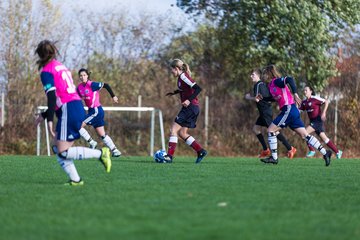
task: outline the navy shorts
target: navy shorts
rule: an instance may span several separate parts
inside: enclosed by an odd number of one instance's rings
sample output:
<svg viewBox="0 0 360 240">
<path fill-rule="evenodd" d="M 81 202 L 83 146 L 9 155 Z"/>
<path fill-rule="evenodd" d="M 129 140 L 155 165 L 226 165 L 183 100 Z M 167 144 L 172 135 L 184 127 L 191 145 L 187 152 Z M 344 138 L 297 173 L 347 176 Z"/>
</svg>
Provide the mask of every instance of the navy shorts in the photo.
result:
<svg viewBox="0 0 360 240">
<path fill-rule="evenodd" d="M 199 107 L 200 106 L 191 104 L 187 107 L 182 107 L 182 108 L 176 117 L 175 120 L 176 123 L 183 127 L 191 128 L 195 128 L 196 126 L 197 117 L 198 117 L 200 110 L 199 111 Z"/>
<path fill-rule="evenodd" d="M 293 130 L 298 128 L 305 127 L 300 117 L 300 113 L 298 109 L 295 104 L 291 104 L 293 105 L 288 105 L 284 106 L 281 110 L 281 112 L 273 121 L 274 124 L 279 127 L 284 128 L 288 126 Z"/>
<path fill-rule="evenodd" d="M 324 126 L 323 122 L 320 117 L 319 118 L 313 119 L 310 120 L 310 125 L 313 129 L 314 127 L 315 132 L 319 135 L 321 132 L 325 132 L 324 130 Z"/>
<path fill-rule="evenodd" d="M 100 105 L 99 107 L 91 108 L 89 108 L 88 113 L 86 116 L 86 119 L 83 121 L 88 125 L 90 125 L 94 127 L 95 128 L 101 127 L 105 125 L 104 116 L 104 111 L 102 107 Z"/>
<path fill-rule="evenodd" d="M 85 111 L 81 100 L 76 100 L 64 104 L 56 111 L 56 115 L 58 119 L 57 126 L 56 124 L 57 139 L 63 141 L 73 141 L 80 138 L 79 131 L 83 122 L 85 118 Z"/>
</svg>

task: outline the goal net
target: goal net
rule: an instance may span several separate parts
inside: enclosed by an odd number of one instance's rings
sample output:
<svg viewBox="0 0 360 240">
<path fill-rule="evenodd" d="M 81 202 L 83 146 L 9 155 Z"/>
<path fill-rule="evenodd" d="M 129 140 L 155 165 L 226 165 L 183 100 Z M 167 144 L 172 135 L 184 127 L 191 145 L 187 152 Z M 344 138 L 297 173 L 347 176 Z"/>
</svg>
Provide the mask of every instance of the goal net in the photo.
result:
<svg viewBox="0 0 360 240">
<path fill-rule="evenodd" d="M 165 150 L 164 130 L 163 123 L 163 118 L 161 110 L 150 107 L 103 107 L 105 114 L 105 131 L 113 140 L 116 145 L 123 154 L 130 155 L 139 155 L 148 154 L 152 156 L 154 152 L 154 148 L 158 147 Z M 51 155 L 51 138 L 47 126 L 47 122 L 45 119 L 44 124 L 37 125 L 37 135 L 36 154 L 39 155 L 44 154 Z M 100 147 L 103 145 L 100 137 L 96 133 L 92 126 L 85 126 L 86 130 L 91 134 L 92 138 L 98 142 Z M 38 114 L 47 110 L 47 106 L 40 106 L 36 108 Z M 82 139 L 84 147 L 89 145 Z M 89 108 L 85 107 L 83 108 L 86 110 Z M 42 128 L 45 130 L 43 134 Z"/>
</svg>

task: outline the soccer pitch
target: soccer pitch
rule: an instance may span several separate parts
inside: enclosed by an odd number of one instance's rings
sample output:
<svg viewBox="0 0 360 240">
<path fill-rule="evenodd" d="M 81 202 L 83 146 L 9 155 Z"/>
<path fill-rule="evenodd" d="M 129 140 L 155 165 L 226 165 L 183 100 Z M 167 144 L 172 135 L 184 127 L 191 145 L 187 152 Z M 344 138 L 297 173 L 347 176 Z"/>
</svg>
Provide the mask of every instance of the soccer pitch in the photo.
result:
<svg viewBox="0 0 360 240">
<path fill-rule="evenodd" d="M 280 159 L 279 165 L 264 165 L 256 158 L 238 158 L 208 157 L 199 165 L 194 164 L 195 157 L 176 157 L 173 164 L 157 164 L 149 157 L 123 157 L 113 160 L 112 172 L 107 174 L 98 160 L 84 160 L 74 162 L 85 182 L 85 186 L 73 187 L 62 185 L 67 181 L 67 177 L 53 157 L 19 156 L 0 156 L 1 173 L 0 178 L 0 229 L 1 239 L 32 239 L 37 240 L 62 239 L 172 239 L 299 239 L 360 239 L 360 159 L 334 159 L 330 167 L 325 167 L 323 159 Z"/>
</svg>

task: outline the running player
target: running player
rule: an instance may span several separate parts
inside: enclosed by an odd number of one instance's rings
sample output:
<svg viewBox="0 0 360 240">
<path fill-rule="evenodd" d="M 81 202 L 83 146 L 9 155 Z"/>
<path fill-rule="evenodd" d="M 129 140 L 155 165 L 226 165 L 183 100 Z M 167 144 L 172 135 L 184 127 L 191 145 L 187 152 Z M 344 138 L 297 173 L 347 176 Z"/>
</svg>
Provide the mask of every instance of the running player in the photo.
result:
<svg viewBox="0 0 360 240">
<path fill-rule="evenodd" d="M 265 81 L 269 81 L 269 90 L 273 98 L 278 102 L 281 112 L 273 121 L 267 130 L 268 134 L 268 140 L 271 151 L 271 156 L 261 160 L 262 162 L 276 164 L 278 163 L 277 144 L 277 140 L 276 135 L 279 130 L 288 126 L 305 140 L 309 144 L 322 153 L 325 161 L 325 166 L 329 166 L 332 152 L 330 150 L 326 150 L 316 138 L 308 134 L 300 117 L 300 114 L 296 104 L 301 105 L 301 100 L 297 93 L 296 85 L 294 79 L 290 77 L 282 77 L 277 70 L 275 65 L 269 65 L 264 70 L 263 75 Z M 261 95 L 257 96 L 259 100 L 263 98 Z"/>
<path fill-rule="evenodd" d="M 122 154 L 117 148 L 112 140 L 109 135 L 105 134 L 104 124 L 105 126 L 104 115 L 104 111 L 101 105 L 99 91 L 104 87 L 109 93 L 114 103 L 118 103 L 118 99 L 113 92 L 111 88 L 107 83 L 99 82 L 94 82 L 89 79 L 90 73 L 87 69 L 81 68 L 78 72 L 80 83 L 77 88 L 78 93 L 80 97 L 84 100 L 85 104 L 88 108 L 88 113 L 80 130 L 80 135 L 88 142 L 89 142 L 92 148 L 95 148 L 97 144 L 91 137 L 84 128 L 86 125 L 90 125 L 94 127 L 97 133 L 101 138 L 105 145 L 109 147 L 112 153 L 112 157 L 118 157 Z"/>
<path fill-rule="evenodd" d="M 178 141 L 178 136 L 187 143 L 186 144 L 193 148 L 197 153 L 197 158 L 195 163 L 200 163 L 205 156 L 207 155 L 207 151 L 201 147 L 201 146 L 192 136 L 188 134 L 188 128 L 195 128 L 198 115 L 199 115 L 199 104 L 197 96 L 202 90 L 198 84 L 191 78 L 191 74 L 189 66 L 180 59 L 175 59 L 170 63 L 172 75 L 177 78 L 177 83 L 178 89 L 173 92 L 165 94 L 168 96 L 171 96 L 179 93 L 182 107 L 180 111 L 176 117 L 173 123 L 170 131 L 170 135 L 167 154 L 165 157 L 164 162 L 169 163 L 173 162 L 173 158 Z"/>
<path fill-rule="evenodd" d="M 263 100 L 257 100 L 255 96 L 260 94 L 266 98 L 271 97 L 269 90 L 265 83 L 260 79 L 261 75 L 261 69 L 256 69 L 252 71 L 250 76 L 254 85 L 253 91 L 254 97 L 249 93 L 245 94 L 245 99 L 255 101 L 259 112 L 259 116 L 256 121 L 253 127 L 253 131 L 261 144 L 263 149 L 258 157 L 263 158 L 268 156 L 271 154 L 270 150 L 267 145 L 261 132 L 261 127 L 269 127 L 272 121 L 273 116 L 271 102 Z M 288 158 L 292 159 L 296 152 L 296 148 L 292 147 L 284 136 L 280 133 L 276 136 L 281 141 L 288 151 L 287 154 Z"/>
<path fill-rule="evenodd" d="M 43 87 L 47 97 L 48 107 L 47 111 L 37 117 L 36 124 L 38 124 L 47 118 L 49 131 L 56 140 L 57 154 L 57 161 L 71 180 L 66 184 L 75 186 L 85 184 L 80 177 L 74 164 L 73 160 L 79 160 L 93 158 L 98 158 L 105 167 L 106 172 L 110 172 L 111 168 L 111 161 L 109 149 L 105 147 L 100 150 L 83 147 L 73 147 L 74 140 L 80 137 L 79 131 L 82 123 L 85 118 L 85 112 L 80 98 L 76 91 L 70 71 L 61 63 L 56 60 L 58 51 L 54 43 L 48 40 L 43 40 L 38 45 L 35 51 L 39 58 L 37 62 Z M 58 119 L 55 132 L 53 128 L 53 116 L 55 112 Z"/>
<path fill-rule="evenodd" d="M 299 109 L 307 112 L 308 116 L 310 120 L 310 125 L 306 127 L 307 132 L 310 134 L 315 131 L 316 133 L 325 143 L 336 155 L 337 159 L 340 159 L 342 155 L 342 151 L 337 148 L 333 142 L 329 139 L 325 133 L 324 128 L 324 122 L 326 119 L 326 114 L 328 107 L 329 103 L 326 99 L 316 96 L 315 97 L 315 92 L 311 86 L 305 86 L 304 90 L 304 94 L 306 99 L 302 101 Z M 315 154 L 315 149 L 309 146 L 309 151 L 306 156 L 309 157 L 313 157 Z M 322 112 L 321 108 L 322 104 L 324 107 Z"/>
</svg>

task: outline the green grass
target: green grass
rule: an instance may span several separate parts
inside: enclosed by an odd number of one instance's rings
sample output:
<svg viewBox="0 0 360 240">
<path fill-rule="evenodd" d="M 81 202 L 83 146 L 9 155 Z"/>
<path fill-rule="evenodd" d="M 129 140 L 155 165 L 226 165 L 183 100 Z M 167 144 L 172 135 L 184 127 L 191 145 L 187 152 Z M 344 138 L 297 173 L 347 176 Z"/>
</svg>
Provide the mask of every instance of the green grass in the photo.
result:
<svg viewBox="0 0 360 240">
<path fill-rule="evenodd" d="M 355 159 L 333 160 L 331 166 L 326 168 L 322 159 L 282 159 L 278 165 L 264 165 L 254 158 L 236 158 L 208 157 L 199 165 L 194 164 L 194 158 L 176 157 L 174 164 L 155 164 L 150 157 L 125 157 L 113 160 L 113 168 L 111 174 L 106 174 L 101 164 L 95 160 L 76 161 L 76 165 L 85 182 L 85 186 L 77 187 L 64 186 L 67 177 L 53 157 L 17 156 L 0 156 L 0 229 L 1 239 L 67 239 L 172 239 L 291 239 L 360 239 L 360 161 Z"/>
</svg>

